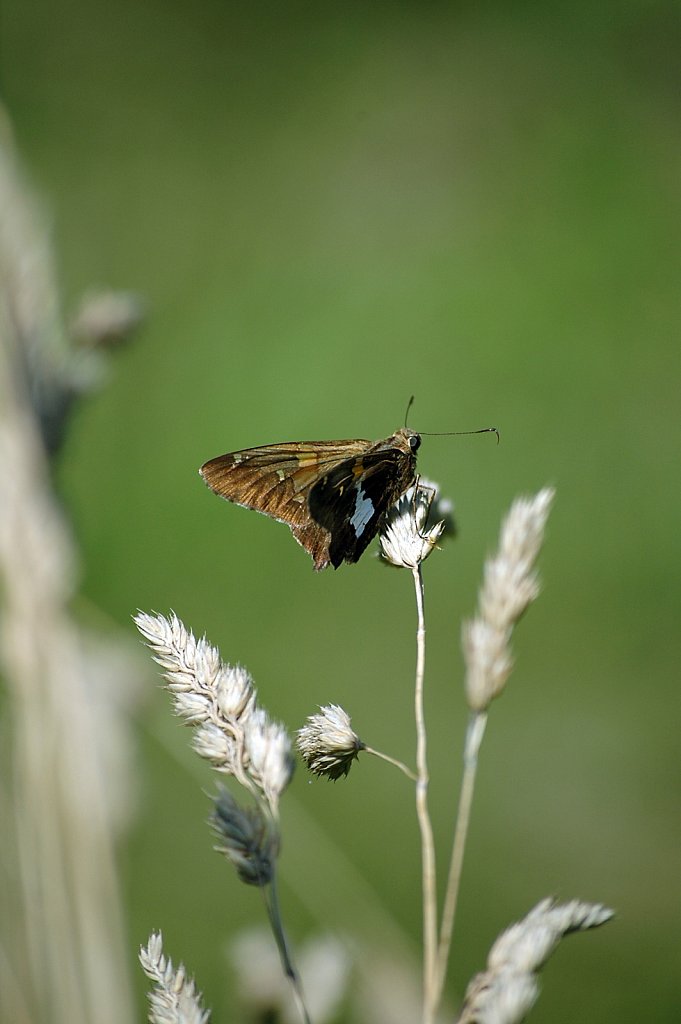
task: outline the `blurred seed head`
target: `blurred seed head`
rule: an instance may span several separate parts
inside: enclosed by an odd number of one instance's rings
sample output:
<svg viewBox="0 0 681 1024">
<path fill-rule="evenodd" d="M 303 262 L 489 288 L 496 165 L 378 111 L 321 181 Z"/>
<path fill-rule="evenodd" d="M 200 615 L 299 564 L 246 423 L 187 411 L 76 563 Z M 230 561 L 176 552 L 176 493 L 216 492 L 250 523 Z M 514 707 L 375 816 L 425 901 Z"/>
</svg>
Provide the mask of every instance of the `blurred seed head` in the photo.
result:
<svg viewBox="0 0 681 1024">
<path fill-rule="evenodd" d="M 144 320 L 146 313 L 146 305 L 140 296 L 132 292 L 108 290 L 87 292 L 83 297 L 70 325 L 70 333 L 75 340 L 89 347 L 113 347 L 125 341 L 129 340 Z"/>
<path fill-rule="evenodd" d="M 543 541 L 545 526 L 554 496 L 553 488 L 545 488 L 533 497 L 516 499 L 502 524 L 498 552 L 486 561 L 476 618 L 463 624 L 462 640 L 466 669 L 466 690 L 469 706 L 475 712 L 485 711 L 492 700 L 502 692 L 513 665 L 510 643 L 513 628 L 528 606 L 539 594 L 539 581 L 534 566 Z"/>
<path fill-rule="evenodd" d="M 588 930 L 606 923 L 613 915 L 613 911 L 600 904 L 591 904 L 576 900 L 560 905 L 552 899 L 544 899 L 525 918 L 509 927 L 494 943 L 488 958 L 487 969 L 474 977 L 467 988 L 464 1003 L 456 1024 L 521 1024 L 539 994 L 538 973 L 563 937 L 573 932 Z"/>
<path fill-rule="evenodd" d="M 266 818 L 258 806 L 242 808 L 227 789 L 221 788 L 214 800 L 214 811 L 210 822 L 220 842 L 215 849 L 224 854 L 234 866 L 240 879 L 247 884 L 261 887 L 271 882 L 279 847 L 279 837 L 271 818 Z"/>
</svg>

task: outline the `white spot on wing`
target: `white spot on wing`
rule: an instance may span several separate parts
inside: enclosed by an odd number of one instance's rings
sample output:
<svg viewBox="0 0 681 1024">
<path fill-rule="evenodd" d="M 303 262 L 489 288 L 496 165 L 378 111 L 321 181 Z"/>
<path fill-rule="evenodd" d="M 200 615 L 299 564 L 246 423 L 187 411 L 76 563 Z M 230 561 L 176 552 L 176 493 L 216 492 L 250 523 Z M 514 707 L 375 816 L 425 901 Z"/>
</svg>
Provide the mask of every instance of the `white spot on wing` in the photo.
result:
<svg viewBox="0 0 681 1024">
<path fill-rule="evenodd" d="M 355 511 L 350 522 L 358 539 L 362 535 L 375 510 L 372 502 L 364 493 L 360 486 L 357 493 Z"/>
</svg>

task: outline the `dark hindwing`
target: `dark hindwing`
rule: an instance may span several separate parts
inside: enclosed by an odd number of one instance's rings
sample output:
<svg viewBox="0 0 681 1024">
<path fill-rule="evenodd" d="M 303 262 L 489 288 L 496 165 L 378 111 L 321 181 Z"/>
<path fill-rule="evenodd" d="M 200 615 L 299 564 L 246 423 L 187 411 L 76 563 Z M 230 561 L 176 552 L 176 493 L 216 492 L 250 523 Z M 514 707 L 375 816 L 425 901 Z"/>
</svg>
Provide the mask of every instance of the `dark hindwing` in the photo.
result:
<svg viewBox="0 0 681 1024">
<path fill-rule="evenodd" d="M 328 556 L 334 567 L 338 568 L 343 561 L 355 563 L 381 527 L 385 514 L 413 482 L 415 475 L 415 456 L 396 447 L 392 447 L 369 453 L 358 459 L 349 459 L 330 470 L 311 488 L 308 499 L 311 518 L 330 534 Z"/>
<path fill-rule="evenodd" d="M 370 442 L 293 442 L 249 449 L 220 456 L 205 463 L 199 470 L 206 484 L 218 495 L 232 502 L 257 511 L 289 525 L 295 538 L 310 554 L 318 571 L 330 563 L 329 546 L 331 534 L 323 525 L 311 518 L 308 503 L 309 493 L 321 476 L 346 460 L 350 463 Z"/>
</svg>

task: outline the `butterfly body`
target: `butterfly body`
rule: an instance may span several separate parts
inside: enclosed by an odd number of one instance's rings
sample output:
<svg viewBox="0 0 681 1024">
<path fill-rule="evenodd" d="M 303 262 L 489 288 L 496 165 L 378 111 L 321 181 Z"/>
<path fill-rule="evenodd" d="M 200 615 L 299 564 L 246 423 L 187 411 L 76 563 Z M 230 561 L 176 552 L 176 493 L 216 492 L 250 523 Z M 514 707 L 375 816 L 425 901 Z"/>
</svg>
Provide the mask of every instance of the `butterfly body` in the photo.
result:
<svg viewBox="0 0 681 1024">
<path fill-rule="evenodd" d="M 416 475 L 416 453 L 420 444 L 420 435 L 406 428 L 401 428 L 390 437 L 374 442 L 363 440 L 292 442 L 258 447 L 225 454 L 205 463 L 199 471 L 207 485 L 223 498 L 287 523 L 296 539 L 312 557 L 315 569 L 320 570 L 331 564 L 336 568 L 343 562 L 356 562 L 381 527 L 388 510 L 414 482 Z"/>
</svg>

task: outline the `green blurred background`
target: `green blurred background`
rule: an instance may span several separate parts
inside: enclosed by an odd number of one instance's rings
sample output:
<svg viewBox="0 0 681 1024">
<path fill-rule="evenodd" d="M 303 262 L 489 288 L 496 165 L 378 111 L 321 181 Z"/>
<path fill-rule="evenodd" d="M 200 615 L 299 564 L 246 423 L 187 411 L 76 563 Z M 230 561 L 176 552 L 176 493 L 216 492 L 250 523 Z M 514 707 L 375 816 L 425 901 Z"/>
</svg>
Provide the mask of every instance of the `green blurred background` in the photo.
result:
<svg viewBox="0 0 681 1024">
<path fill-rule="evenodd" d="M 218 501 L 200 484 L 197 466 L 222 451 L 285 439 L 385 436 L 401 425 L 408 396 L 417 395 L 410 426 L 427 431 L 462 430 L 497 424 L 503 438 L 425 438 L 419 464 L 456 501 L 460 537 L 426 564 L 432 803 L 440 861 L 447 855 L 465 714 L 461 692 L 460 621 L 473 610 L 484 554 L 493 548 L 501 516 L 514 496 L 553 483 L 558 493 L 542 561 L 544 594 L 517 631 L 517 670 L 489 722 L 467 856 L 451 990 L 454 1000 L 500 930 L 547 894 L 604 901 L 619 912 L 604 931 L 570 940 L 549 965 L 533 1021 L 679 1020 L 680 964 L 679 578 L 680 192 L 681 22 L 678 5 L 643 1 L 591 3 L 269 3 L 3 0 L 2 87 L 24 162 L 51 212 L 67 310 L 91 285 L 131 288 L 146 296 L 150 312 L 144 332 L 115 359 L 106 389 L 76 412 L 60 465 L 60 482 L 83 552 L 83 616 L 98 608 L 135 644 L 132 611 L 170 608 L 254 673 L 262 702 L 293 730 L 322 702 L 341 702 L 366 742 L 413 760 L 414 611 L 410 577 L 364 561 L 318 575 L 284 527 Z M 195 774 L 186 741 L 148 662 L 148 694 L 137 719 L 136 818 L 124 856 L 131 958 L 152 927 L 162 927 L 169 953 L 194 971 L 217 1020 L 235 1019 L 235 995 L 224 965 L 224 943 L 236 930 L 261 918 L 261 902 L 223 867 L 205 825 L 209 772 Z M 362 928 L 362 910 L 342 892 L 347 856 L 414 942 L 420 931 L 418 844 L 410 790 L 388 767 L 364 757 L 345 783 L 308 782 L 301 769 L 284 804 L 284 906 L 296 941 L 321 928 Z M 140 1020 L 145 985 L 137 971 Z"/>
</svg>

